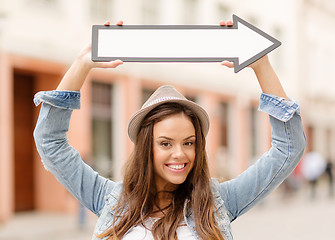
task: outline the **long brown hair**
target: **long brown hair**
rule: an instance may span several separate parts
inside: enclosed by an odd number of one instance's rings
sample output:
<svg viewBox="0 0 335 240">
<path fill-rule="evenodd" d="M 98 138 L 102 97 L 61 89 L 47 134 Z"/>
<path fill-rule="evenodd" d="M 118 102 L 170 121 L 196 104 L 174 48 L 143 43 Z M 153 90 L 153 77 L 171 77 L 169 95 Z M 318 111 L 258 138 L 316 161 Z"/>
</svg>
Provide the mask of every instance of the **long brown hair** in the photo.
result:
<svg viewBox="0 0 335 240">
<path fill-rule="evenodd" d="M 162 239 L 177 239 L 177 228 L 184 216 L 184 205 L 187 200 L 194 215 L 196 230 L 201 239 L 220 240 L 224 239 L 220 232 L 214 217 L 214 202 L 210 184 L 210 178 L 205 147 L 205 138 L 202 131 L 199 119 L 192 111 L 181 105 L 176 103 L 165 103 L 150 111 L 143 121 L 135 142 L 135 147 L 131 156 L 125 164 L 124 172 L 123 189 L 117 204 L 112 226 L 96 237 L 108 237 L 108 239 L 121 239 L 131 227 L 144 223 L 150 217 L 153 212 L 157 195 L 156 186 L 154 181 L 153 154 L 153 127 L 155 123 L 160 121 L 169 116 L 183 112 L 187 116 L 190 118 L 194 126 L 196 135 L 196 154 L 193 168 L 184 183 L 180 184 L 177 189 L 173 192 L 172 205 L 164 212 L 164 216 L 155 222 L 151 229 L 155 240 Z"/>
</svg>

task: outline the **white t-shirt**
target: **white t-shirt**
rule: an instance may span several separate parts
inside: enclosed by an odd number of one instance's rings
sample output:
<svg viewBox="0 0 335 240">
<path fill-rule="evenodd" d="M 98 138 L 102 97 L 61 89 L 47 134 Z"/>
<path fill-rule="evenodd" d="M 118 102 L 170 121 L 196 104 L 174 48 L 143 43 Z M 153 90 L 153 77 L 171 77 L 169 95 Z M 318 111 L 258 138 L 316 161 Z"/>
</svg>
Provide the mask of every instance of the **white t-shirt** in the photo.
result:
<svg viewBox="0 0 335 240">
<path fill-rule="evenodd" d="M 158 219 L 152 218 L 150 218 L 145 224 L 146 228 L 141 224 L 137 226 L 136 226 L 130 230 L 124 235 L 122 239 L 125 240 L 154 240 L 152 233 L 150 230 L 152 225 Z M 187 240 L 196 240 L 196 239 L 193 234 L 189 227 L 187 226 L 184 220 L 180 223 L 180 225 L 177 229 L 177 235 L 178 239 Z"/>
</svg>

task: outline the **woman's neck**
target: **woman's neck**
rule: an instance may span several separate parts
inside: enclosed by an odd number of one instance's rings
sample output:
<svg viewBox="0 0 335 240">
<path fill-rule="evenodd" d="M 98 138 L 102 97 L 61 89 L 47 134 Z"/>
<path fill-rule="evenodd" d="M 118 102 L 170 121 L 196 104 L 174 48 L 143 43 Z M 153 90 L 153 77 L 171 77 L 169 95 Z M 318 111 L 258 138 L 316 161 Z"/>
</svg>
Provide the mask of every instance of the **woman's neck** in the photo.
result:
<svg viewBox="0 0 335 240">
<path fill-rule="evenodd" d="M 169 211 L 172 206 L 173 196 L 174 198 L 174 193 L 169 191 L 162 191 L 156 193 L 155 200 L 153 208 L 153 213 L 152 211 L 151 217 L 162 217 L 167 213 L 165 212 Z"/>
</svg>

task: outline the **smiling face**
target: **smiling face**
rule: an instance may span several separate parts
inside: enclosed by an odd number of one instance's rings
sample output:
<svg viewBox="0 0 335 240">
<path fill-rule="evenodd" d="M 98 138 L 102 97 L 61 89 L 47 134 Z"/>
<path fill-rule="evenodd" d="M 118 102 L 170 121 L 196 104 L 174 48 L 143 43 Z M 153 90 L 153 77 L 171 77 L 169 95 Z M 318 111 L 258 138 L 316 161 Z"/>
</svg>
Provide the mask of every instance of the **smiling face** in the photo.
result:
<svg viewBox="0 0 335 240">
<path fill-rule="evenodd" d="M 196 138 L 195 129 L 191 120 L 183 113 L 179 113 L 167 117 L 160 121 L 154 124 L 153 133 L 153 155 L 154 175 L 157 188 L 158 191 L 169 190 L 173 190 L 177 187 L 175 186 L 183 183 L 192 169 L 195 161 L 195 144 Z"/>
</svg>

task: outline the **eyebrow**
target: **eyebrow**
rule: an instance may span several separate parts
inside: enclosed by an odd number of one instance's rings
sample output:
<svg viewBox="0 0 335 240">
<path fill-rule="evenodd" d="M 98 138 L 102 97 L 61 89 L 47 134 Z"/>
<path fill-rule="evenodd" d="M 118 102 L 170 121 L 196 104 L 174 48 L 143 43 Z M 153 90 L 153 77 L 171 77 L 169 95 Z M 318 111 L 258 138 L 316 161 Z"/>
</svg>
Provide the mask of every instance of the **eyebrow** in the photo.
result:
<svg viewBox="0 0 335 240">
<path fill-rule="evenodd" d="M 169 137 L 163 136 L 159 136 L 157 139 L 163 138 L 167 140 L 173 141 L 175 139 L 173 139 Z M 195 137 L 195 135 L 192 135 L 188 137 L 183 140 L 187 140 L 191 138 Z"/>
</svg>

